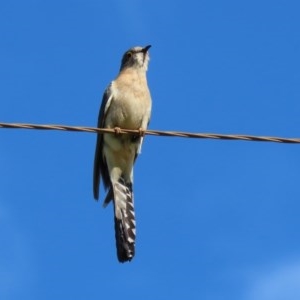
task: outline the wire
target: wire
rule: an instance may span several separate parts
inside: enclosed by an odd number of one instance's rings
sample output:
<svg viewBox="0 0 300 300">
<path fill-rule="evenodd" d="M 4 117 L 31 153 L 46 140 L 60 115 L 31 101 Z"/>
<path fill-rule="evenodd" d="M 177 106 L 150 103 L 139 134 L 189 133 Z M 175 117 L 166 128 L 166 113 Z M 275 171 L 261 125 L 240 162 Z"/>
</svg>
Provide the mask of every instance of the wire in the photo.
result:
<svg viewBox="0 0 300 300">
<path fill-rule="evenodd" d="M 0 128 L 13 129 L 25 129 L 48 130 L 73 131 L 78 132 L 100 133 L 129 134 L 147 135 L 160 136 L 173 137 L 194 138 L 207 139 L 230 140 L 237 140 L 250 141 L 265 142 L 288 143 L 300 143 L 300 138 L 288 138 L 269 136 L 238 135 L 228 134 L 202 133 L 198 133 L 182 132 L 175 131 L 141 130 L 133 130 L 117 128 L 101 128 L 78 126 L 54 125 L 51 124 L 45 125 L 22 123 L 0 123 Z"/>
</svg>

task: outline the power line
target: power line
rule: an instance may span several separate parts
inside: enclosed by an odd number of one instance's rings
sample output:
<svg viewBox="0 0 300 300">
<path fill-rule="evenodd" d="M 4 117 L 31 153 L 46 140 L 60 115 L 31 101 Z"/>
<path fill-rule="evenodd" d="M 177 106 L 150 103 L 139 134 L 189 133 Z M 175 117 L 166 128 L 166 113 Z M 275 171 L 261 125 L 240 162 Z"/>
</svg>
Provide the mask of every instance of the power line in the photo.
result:
<svg viewBox="0 0 300 300">
<path fill-rule="evenodd" d="M 173 137 L 192 138 L 206 139 L 229 140 L 239 140 L 248 141 L 265 142 L 288 143 L 300 143 L 300 138 L 288 138 L 269 136 L 237 135 L 239 134 L 226 134 L 204 133 L 197 133 L 174 131 L 170 131 L 148 130 L 144 131 L 140 130 L 133 130 L 118 128 L 108 129 L 110 128 L 101 128 L 78 126 L 57 125 L 51 124 L 44 125 L 40 124 L 16 123 L 0 123 L 0 128 L 13 129 L 25 129 L 48 130 L 73 131 L 78 132 L 101 133 L 128 134 L 148 135 L 157 136 Z"/>
</svg>

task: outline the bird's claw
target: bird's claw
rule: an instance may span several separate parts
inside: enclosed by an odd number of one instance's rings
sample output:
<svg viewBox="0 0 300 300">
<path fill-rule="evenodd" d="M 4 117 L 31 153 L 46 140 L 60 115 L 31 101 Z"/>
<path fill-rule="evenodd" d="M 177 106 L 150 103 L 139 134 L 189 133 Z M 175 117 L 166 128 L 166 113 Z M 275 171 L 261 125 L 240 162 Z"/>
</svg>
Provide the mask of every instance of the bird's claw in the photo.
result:
<svg viewBox="0 0 300 300">
<path fill-rule="evenodd" d="M 138 129 L 140 137 L 144 137 L 145 135 L 145 130 L 143 128 L 139 128 L 139 131 Z"/>
<path fill-rule="evenodd" d="M 121 132 L 121 128 L 119 127 L 115 127 L 114 130 L 115 131 L 115 135 L 119 135 Z"/>
</svg>

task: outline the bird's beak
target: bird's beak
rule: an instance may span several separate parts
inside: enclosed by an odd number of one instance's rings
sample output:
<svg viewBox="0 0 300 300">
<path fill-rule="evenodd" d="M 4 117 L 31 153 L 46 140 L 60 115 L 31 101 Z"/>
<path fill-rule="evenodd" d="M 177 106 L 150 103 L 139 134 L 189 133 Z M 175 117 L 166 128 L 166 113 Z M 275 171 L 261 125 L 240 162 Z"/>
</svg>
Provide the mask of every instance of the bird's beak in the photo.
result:
<svg viewBox="0 0 300 300">
<path fill-rule="evenodd" d="M 151 46 L 152 45 L 148 45 L 142 49 L 142 51 L 143 53 L 147 53 Z"/>
</svg>

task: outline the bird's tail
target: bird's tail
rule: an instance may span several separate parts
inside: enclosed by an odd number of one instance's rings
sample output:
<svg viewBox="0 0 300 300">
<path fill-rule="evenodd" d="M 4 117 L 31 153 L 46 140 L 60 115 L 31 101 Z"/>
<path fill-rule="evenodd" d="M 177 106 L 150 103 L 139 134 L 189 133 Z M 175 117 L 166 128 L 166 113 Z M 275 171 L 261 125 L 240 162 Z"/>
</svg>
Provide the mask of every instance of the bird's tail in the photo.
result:
<svg viewBox="0 0 300 300">
<path fill-rule="evenodd" d="M 135 253 L 135 245 L 136 227 L 135 222 L 134 203 L 132 187 L 132 183 L 125 183 L 125 180 L 121 177 L 118 182 L 113 184 L 114 203 L 115 221 L 115 231 L 117 252 L 118 260 L 121 262 L 130 261 L 133 257 Z"/>
</svg>

